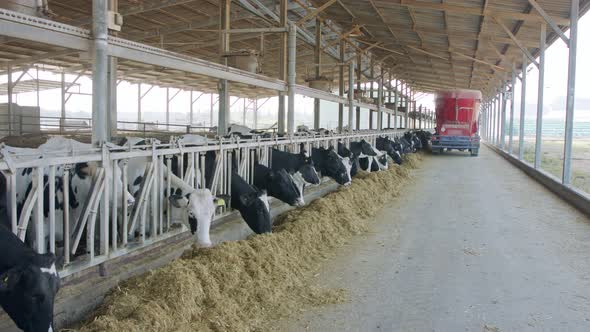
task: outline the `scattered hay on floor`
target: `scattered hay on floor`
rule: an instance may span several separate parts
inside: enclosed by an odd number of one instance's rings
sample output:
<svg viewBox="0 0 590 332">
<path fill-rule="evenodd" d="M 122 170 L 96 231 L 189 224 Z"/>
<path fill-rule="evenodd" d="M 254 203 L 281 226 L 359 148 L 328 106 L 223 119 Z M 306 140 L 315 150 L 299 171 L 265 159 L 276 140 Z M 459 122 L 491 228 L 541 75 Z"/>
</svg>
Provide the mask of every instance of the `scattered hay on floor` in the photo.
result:
<svg viewBox="0 0 590 332">
<path fill-rule="evenodd" d="M 404 162 L 407 166 L 408 167 L 412 169 L 418 168 L 423 157 L 422 153 L 417 153 L 413 154 L 408 154 L 404 155 Z"/>
<path fill-rule="evenodd" d="M 346 300 L 346 292 L 341 289 L 324 289 L 313 286 L 312 277 L 322 260 L 326 258 L 334 248 L 343 244 L 354 235 L 367 230 L 367 218 L 372 216 L 388 201 L 397 195 L 410 175 L 409 169 L 417 167 L 420 157 L 413 155 L 407 157 L 403 166 L 394 166 L 385 172 L 359 174 L 350 187 L 345 187 L 314 201 L 305 207 L 287 212 L 278 217 L 272 234 L 253 236 L 246 240 L 224 243 L 212 248 L 194 248 L 168 265 L 122 283 L 108 295 L 92 320 L 82 327 L 80 331 L 242 331 L 267 330 L 272 320 L 291 315 L 296 315 L 308 306 L 338 303 Z"/>
</svg>

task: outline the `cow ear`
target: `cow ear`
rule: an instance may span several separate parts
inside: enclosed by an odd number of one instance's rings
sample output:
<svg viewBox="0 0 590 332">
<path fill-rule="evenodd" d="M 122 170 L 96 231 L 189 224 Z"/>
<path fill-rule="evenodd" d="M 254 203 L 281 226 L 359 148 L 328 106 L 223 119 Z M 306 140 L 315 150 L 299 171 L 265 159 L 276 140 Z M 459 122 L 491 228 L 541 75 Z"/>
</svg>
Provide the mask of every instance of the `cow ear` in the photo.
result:
<svg viewBox="0 0 590 332">
<path fill-rule="evenodd" d="M 0 294 L 8 293 L 15 289 L 20 282 L 22 277 L 24 273 L 24 270 L 22 266 L 17 266 L 5 272 L 0 275 Z"/>
</svg>

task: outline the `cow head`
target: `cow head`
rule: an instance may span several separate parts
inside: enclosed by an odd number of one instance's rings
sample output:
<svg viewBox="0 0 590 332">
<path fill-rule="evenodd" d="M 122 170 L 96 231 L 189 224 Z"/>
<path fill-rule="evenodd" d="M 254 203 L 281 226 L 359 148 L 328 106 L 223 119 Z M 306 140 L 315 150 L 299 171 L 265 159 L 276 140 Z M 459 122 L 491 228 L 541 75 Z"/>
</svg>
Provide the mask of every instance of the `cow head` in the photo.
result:
<svg viewBox="0 0 590 332">
<path fill-rule="evenodd" d="M 400 152 L 398 150 L 394 149 L 392 153 L 389 155 L 392 159 L 397 165 L 401 165 L 402 164 L 402 160 Z"/>
<path fill-rule="evenodd" d="M 316 185 L 320 184 L 320 178 L 316 170 L 315 170 L 313 161 L 311 157 L 308 152 L 302 149 L 299 155 L 299 157 L 302 161 L 298 171 L 305 182 L 311 184 Z"/>
<path fill-rule="evenodd" d="M 388 156 L 385 152 L 380 151 L 373 147 L 374 150 L 377 156 L 373 157 L 378 170 L 384 170 L 388 169 Z"/>
<path fill-rule="evenodd" d="M 242 217 L 249 226 L 255 233 L 259 234 L 271 232 L 271 227 L 272 225 L 270 213 L 270 207 L 268 201 L 268 197 L 265 191 L 257 191 L 240 195 L 238 198 L 242 207 L 240 210 Z"/>
<path fill-rule="evenodd" d="M 338 183 L 342 185 L 349 185 L 351 182 L 351 177 L 350 172 L 352 165 L 349 158 L 345 157 L 345 158 L 340 157 L 332 148 L 322 151 L 323 155 L 324 153 L 323 159 L 324 163 L 323 167 L 323 171 L 325 171 L 325 175 L 330 177 Z"/>
<path fill-rule="evenodd" d="M 208 247 L 212 245 L 209 235 L 211 221 L 215 214 L 217 206 L 225 204 L 224 200 L 219 198 L 214 197 L 209 189 L 196 189 L 193 191 L 183 195 L 179 193 L 172 194 L 169 199 L 172 205 L 177 208 L 186 208 L 188 213 L 188 219 L 191 232 L 193 234 L 197 233 L 197 241 L 200 246 Z"/>
<path fill-rule="evenodd" d="M 267 188 L 271 194 L 278 199 L 292 206 L 304 206 L 303 192 L 297 185 L 292 176 L 284 169 L 276 171 L 271 171 L 266 175 L 270 188 Z"/>
<path fill-rule="evenodd" d="M 364 139 L 360 141 L 361 151 L 364 155 L 371 156 L 376 156 L 376 154 L 372 146 L 367 142 Z"/>
<path fill-rule="evenodd" d="M 35 263 L 29 264 L 19 265 L 12 268 L 0 275 L 0 303 L 3 308 L 20 329 L 26 331 L 53 331 L 53 316 L 54 298 L 59 289 L 60 284 L 60 280 L 55 267 L 55 256 L 52 254 L 36 255 Z"/>
</svg>

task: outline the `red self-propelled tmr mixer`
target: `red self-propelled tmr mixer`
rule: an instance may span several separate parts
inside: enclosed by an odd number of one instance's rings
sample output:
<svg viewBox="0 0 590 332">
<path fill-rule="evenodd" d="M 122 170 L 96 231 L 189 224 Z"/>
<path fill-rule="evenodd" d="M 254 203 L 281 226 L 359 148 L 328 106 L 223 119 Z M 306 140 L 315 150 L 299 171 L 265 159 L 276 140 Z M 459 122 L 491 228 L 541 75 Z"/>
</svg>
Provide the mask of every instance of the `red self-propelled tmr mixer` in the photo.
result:
<svg viewBox="0 0 590 332">
<path fill-rule="evenodd" d="M 432 138 L 432 151 L 435 153 L 441 153 L 445 150 L 449 150 L 469 151 L 472 156 L 477 156 L 480 148 L 480 137 L 478 133 L 478 120 L 482 95 L 480 91 L 474 90 L 456 89 L 454 90 L 437 91 L 436 96 L 436 124 L 435 133 Z"/>
</svg>

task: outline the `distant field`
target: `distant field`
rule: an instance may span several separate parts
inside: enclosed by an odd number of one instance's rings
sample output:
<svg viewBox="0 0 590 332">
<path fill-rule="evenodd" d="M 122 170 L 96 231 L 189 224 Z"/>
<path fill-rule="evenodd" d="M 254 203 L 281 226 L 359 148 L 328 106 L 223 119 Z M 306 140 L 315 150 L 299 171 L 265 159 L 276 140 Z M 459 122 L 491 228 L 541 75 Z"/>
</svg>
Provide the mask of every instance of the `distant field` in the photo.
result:
<svg viewBox="0 0 590 332">
<path fill-rule="evenodd" d="M 572 174 L 572 183 L 575 187 L 584 191 L 590 194 L 590 139 L 578 139 L 573 141 Z M 562 178 L 563 162 L 563 148 L 564 144 L 563 140 L 551 139 L 545 139 L 542 144 L 542 149 L 541 168 L 559 178 Z M 535 153 L 533 140 L 527 140 L 525 143 L 524 159 L 528 162 L 533 163 Z"/>
</svg>

